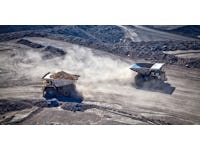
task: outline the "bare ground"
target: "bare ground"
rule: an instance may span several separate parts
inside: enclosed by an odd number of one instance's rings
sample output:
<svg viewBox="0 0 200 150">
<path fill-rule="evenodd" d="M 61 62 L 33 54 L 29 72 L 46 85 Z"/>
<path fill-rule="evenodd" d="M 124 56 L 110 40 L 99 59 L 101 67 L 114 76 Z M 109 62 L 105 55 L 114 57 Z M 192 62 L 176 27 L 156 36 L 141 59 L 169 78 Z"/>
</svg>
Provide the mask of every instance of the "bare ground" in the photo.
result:
<svg viewBox="0 0 200 150">
<path fill-rule="evenodd" d="M 169 94 L 162 90 L 162 89 L 155 91 L 150 88 L 146 89 L 137 89 L 134 85 L 134 77 L 136 74 L 129 69 L 130 65 L 136 61 L 145 61 L 143 60 L 134 60 L 127 58 L 116 56 L 112 54 L 97 50 L 87 48 L 67 43 L 43 38 L 36 38 L 32 37 L 27 39 L 45 46 L 53 46 L 62 49 L 66 52 L 65 56 L 48 59 L 43 59 L 43 48 L 35 49 L 20 44 L 16 44 L 16 40 L 0 43 L 0 99 L 9 102 L 11 101 L 15 104 L 19 102 L 25 103 L 33 108 L 26 107 L 22 109 L 7 111 L 0 114 L 0 123 L 3 124 L 200 124 L 200 115 L 199 111 L 200 105 L 200 69 L 186 68 L 178 66 L 166 65 L 166 71 L 168 80 L 166 86 L 175 87 L 174 93 Z M 41 90 L 41 79 L 42 75 L 49 71 L 57 71 L 62 70 L 81 75 L 80 79 L 77 83 L 77 90 L 84 96 L 83 105 L 89 105 L 88 109 L 82 111 L 72 112 L 61 108 L 61 106 L 52 108 L 45 107 L 44 105 L 35 105 L 35 102 L 39 101 L 43 102 Z M 0 109 L 7 107 L 4 103 L 0 103 Z"/>
</svg>

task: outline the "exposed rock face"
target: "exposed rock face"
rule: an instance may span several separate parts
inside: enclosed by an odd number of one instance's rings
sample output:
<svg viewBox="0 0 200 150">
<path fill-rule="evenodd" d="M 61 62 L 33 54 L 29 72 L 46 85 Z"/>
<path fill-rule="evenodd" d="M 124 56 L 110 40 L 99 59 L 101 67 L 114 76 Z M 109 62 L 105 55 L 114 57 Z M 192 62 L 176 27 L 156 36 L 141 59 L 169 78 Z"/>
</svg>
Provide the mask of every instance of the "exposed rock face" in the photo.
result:
<svg viewBox="0 0 200 150">
<path fill-rule="evenodd" d="M 87 40 L 87 41 L 99 43 L 107 43 L 114 44 L 119 42 L 121 38 L 125 37 L 124 36 L 124 33 L 122 29 L 120 27 L 112 25 L 100 25 L 102 26 L 96 25 L 79 25 L 75 26 L 65 26 L 57 27 L 49 33 L 58 34 L 60 34 L 66 36 L 75 37 Z"/>
</svg>

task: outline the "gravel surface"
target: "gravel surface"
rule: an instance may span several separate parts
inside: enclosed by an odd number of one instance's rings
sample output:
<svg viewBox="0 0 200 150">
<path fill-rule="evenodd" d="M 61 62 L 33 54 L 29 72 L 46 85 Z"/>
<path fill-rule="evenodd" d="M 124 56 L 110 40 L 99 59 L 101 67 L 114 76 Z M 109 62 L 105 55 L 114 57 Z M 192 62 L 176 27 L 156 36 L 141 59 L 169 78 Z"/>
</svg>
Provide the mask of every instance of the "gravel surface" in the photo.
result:
<svg viewBox="0 0 200 150">
<path fill-rule="evenodd" d="M 16 115 L 10 115 L 20 118 L 24 115 L 26 118 L 16 122 L 16 124 L 200 124 L 200 117 L 199 113 L 200 103 L 199 99 L 200 95 L 200 73 L 199 69 L 182 67 L 177 65 L 166 65 L 166 71 L 168 80 L 166 84 L 175 87 L 174 93 L 170 94 L 157 90 L 155 91 L 150 88 L 146 89 L 137 89 L 134 85 L 134 79 L 135 73 L 129 69 L 130 65 L 137 61 L 149 62 L 149 60 L 143 60 L 127 57 L 123 57 L 102 51 L 55 40 L 51 40 L 46 38 L 33 37 L 26 39 L 32 42 L 46 46 L 37 50 L 22 44 L 16 44 L 17 40 L 9 41 L 0 43 L 0 71 L 1 84 L 0 89 L 1 109 L 3 112 L 0 117 L 3 118 L 9 118 L 9 113 L 13 113 Z M 53 71 L 59 71 L 61 70 L 81 75 L 77 83 L 77 90 L 83 95 L 84 99 L 82 103 L 78 104 L 64 103 L 60 103 L 58 107 L 54 107 L 48 108 L 41 92 L 41 78 L 46 72 Z M 42 59 L 43 49 L 48 46 L 57 47 L 67 53 L 65 56 L 48 59 Z M 23 110 L 29 110 L 29 107 L 34 108 L 40 108 L 40 111 L 35 111 L 25 116 Z M 4 120 L 5 125 L 12 121 L 12 117 L 6 121 Z M 15 109 L 4 109 L 8 107 L 14 108 L 10 106 L 16 106 Z"/>
</svg>

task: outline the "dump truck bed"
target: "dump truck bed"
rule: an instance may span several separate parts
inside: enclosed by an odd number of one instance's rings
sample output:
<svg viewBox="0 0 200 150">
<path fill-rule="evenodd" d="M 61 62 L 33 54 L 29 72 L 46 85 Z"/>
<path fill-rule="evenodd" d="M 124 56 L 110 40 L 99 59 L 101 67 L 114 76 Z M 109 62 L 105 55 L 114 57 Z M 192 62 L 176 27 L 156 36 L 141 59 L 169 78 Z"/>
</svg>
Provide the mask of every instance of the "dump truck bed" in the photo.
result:
<svg viewBox="0 0 200 150">
<path fill-rule="evenodd" d="M 161 70 L 164 64 L 165 63 L 154 63 L 156 64 L 148 63 L 137 63 L 133 64 L 130 68 L 132 70 L 142 74 L 147 74 L 153 70 Z"/>
<path fill-rule="evenodd" d="M 67 73 L 63 71 L 57 73 L 53 73 L 53 74 L 49 72 L 50 73 L 45 74 L 43 77 L 44 80 L 53 82 L 53 84 L 57 87 L 66 86 L 64 85 L 74 84 L 79 77 L 80 77 L 79 75 L 75 75 Z"/>
<path fill-rule="evenodd" d="M 73 80 L 79 80 L 77 79 L 81 76 L 77 75 L 76 75 L 64 72 L 65 71 L 61 71 L 50 75 L 50 78 L 55 79 L 60 79 Z"/>
</svg>

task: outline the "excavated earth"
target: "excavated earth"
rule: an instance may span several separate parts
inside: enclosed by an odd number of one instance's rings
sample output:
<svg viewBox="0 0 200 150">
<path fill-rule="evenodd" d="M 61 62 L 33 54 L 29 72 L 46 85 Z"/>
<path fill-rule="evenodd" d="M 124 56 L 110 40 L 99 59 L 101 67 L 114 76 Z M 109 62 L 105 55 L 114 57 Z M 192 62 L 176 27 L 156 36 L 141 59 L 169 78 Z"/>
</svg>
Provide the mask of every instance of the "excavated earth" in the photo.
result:
<svg viewBox="0 0 200 150">
<path fill-rule="evenodd" d="M 165 68 L 168 81 L 160 85 L 155 89 L 151 86 L 140 88 L 136 88 L 134 81 L 135 73 L 129 69 L 132 63 L 137 62 L 151 62 L 147 60 L 119 56 L 106 52 L 60 41 L 40 37 L 26 37 L 26 38 L 0 42 L 0 124 L 200 124 L 200 69 L 196 68 L 188 68 L 183 66 L 166 64 Z M 76 84 L 77 92 L 83 96 L 83 103 L 75 102 L 58 102 L 58 107 L 49 107 L 48 102 L 42 97 L 41 84 L 41 78 L 45 73 L 50 72 L 60 71 L 62 70 L 71 73 L 81 75 Z M 184 57 L 186 57 L 187 53 L 184 53 Z"/>
</svg>

